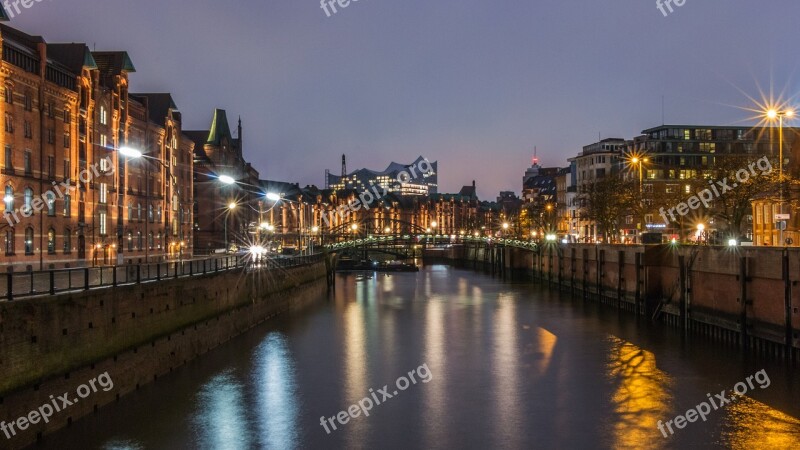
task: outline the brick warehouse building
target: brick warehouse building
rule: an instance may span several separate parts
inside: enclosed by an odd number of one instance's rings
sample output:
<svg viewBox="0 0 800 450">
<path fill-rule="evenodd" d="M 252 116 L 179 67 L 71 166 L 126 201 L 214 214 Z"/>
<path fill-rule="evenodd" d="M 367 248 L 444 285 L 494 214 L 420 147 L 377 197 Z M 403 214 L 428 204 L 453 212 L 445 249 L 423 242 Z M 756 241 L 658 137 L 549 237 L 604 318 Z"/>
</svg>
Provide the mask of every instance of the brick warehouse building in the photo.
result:
<svg viewBox="0 0 800 450">
<path fill-rule="evenodd" d="M 209 130 L 189 131 L 185 132 L 196 144 L 194 152 L 195 181 L 194 185 L 197 201 L 194 205 L 194 247 L 198 254 L 206 254 L 225 249 L 227 236 L 227 246 L 250 240 L 251 232 L 258 227 L 264 214 L 265 198 L 259 182 L 259 173 L 243 157 L 242 123 L 239 119 L 236 138 L 232 135 L 225 110 L 215 109 Z M 228 176 L 235 180 L 234 184 L 226 185 L 219 180 L 219 176 Z M 234 209 L 228 208 L 232 202 L 236 205 Z"/>
<path fill-rule="evenodd" d="M 5 125 L 2 135 L 2 184 L 5 215 L 1 224 L 5 252 L 0 265 L 36 269 L 97 264 L 109 264 L 190 256 L 192 252 L 192 203 L 193 143 L 182 134 L 179 113 L 169 94 L 128 94 L 128 76 L 136 70 L 126 52 L 90 52 L 86 44 L 48 44 L 41 37 L 28 35 L 5 25 L 1 26 L 3 100 L 0 104 Z M 135 148 L 145 156 L 137 158 L 121 157 L 118 150 L 124 147 Z M 57 188 L 68 179 L 75 189 Z"/>
</svg>

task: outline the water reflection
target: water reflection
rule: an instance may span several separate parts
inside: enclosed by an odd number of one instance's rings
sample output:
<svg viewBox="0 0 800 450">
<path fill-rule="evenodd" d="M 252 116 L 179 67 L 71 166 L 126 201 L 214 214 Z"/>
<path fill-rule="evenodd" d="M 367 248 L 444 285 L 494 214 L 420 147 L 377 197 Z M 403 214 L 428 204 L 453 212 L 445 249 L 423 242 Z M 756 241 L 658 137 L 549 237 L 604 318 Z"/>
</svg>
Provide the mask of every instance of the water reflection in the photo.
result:
<svg viewBox="0 0 800 450">
<path fill-rule="evenodd" d="M 511 294 L 501 293 L 497 300 L 494 324 L 494 339 L 492 372 L 494 376 L 495 391 L 494 414 L 497 418 L 494 423 L 498 430 L 494 433 L 497 448 L 520 448 L 520 432 L 522 416 L 520 409 L 519 394 L 521 390 L 518 367 L 521 357 L 519 350 L 518 338 L 521 327 L 517 327 L 517 299 Z"/>
<path fill-rule="evenodd" d="M 235 375 L 235 369 L 228 369 L 214 377 L 202 386 L 197 396 L 196 414 L 193 419 L 193 429 L 199 448 L 210 448 L 222 450 L 235 450 L 254 447 L 249 431 L 243 391 L 243 384 Z"/>
<path fill-rule="evenodd" d="M 783 413 L 751 398 L 743 395 L 728 405 L 723 436 L 726 447 L 737 450 L 760 448 L 769 449 L 787 449 L 800 447 L 800 420 Z"/>
<path fill-rule="evenodd" d="M 283 334 L 275 332 L 269 335 L 256 349 L 254 353 L 254 364 L 251 385 L 257 387 L 255 409 L 257 417 L 257 424 L 261 432 L 259 438 L 262 448 L 289 449 L 298 448 L 298 392 L 294 362 L 289 351 L 286 338 Z"/>
<path fill-rule="evenodd" d="M 644 350 L 631 343 L 615 337 L 610 337 L 609 359 L 607 367 L 610 380 L 617 385 L 611 399 L 615 415 L 612 419 L 614 433 L 613 438 L 614 448 L 635 448 L 639 449 L 658 448 L 664 443 L 654 439 L 657 422 L 673 415 L 671 409 L 672 396 L 669 392 L 672 382 L 669 376 L 657 368 L 656 359 L 653 353 Z"/>
</svg>

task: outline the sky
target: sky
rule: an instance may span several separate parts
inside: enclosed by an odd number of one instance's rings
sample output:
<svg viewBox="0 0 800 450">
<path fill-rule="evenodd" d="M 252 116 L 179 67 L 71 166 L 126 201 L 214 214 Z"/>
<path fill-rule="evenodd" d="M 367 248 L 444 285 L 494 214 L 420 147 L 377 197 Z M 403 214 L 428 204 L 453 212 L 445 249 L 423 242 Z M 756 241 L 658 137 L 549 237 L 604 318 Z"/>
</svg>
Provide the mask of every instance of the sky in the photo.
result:
<svg viewBox="0 0 800 450">
<path fill-rule="evenodd" d="M 138 72 L 131 74 L 132 92 L 171 92 L 183 115 L 184 129 L 208 129 L 214 108 L 226 109 L 231 122 L 242 116 L 245 157 L 261 172 L 261 178 L 324 186 L 324 169 L 339 173 L 342 153 L 347 155 L 349 171 L 364 167 L 381 170 L 392 161 L 411 163 L 420 155 L 439 162 L 440 192 L 455 192 L 475 179 L 481 199 L 493 199 L 502 190 L 521 191 L 522 178 L 536 147 L 543 166 L 563 166 L 585 146 L 605 137 L 633 138 L 643 130 L 663 123 L 671 124 L 745 125 L 754 123 L 748 107 L 772 90 L 792 98 L 800 89 L 796 25 L 800 12 L 798 0 L 687 0 L 665 16 L 653 0 L 492 0 L 358 0 L 328 17 L 317 0 L 40 0 L 15 16 L 9 24 L 30 34 L 43 36 L 48 42 L 86 42 L 92 49 L 128 51 Z"/>
</svg>

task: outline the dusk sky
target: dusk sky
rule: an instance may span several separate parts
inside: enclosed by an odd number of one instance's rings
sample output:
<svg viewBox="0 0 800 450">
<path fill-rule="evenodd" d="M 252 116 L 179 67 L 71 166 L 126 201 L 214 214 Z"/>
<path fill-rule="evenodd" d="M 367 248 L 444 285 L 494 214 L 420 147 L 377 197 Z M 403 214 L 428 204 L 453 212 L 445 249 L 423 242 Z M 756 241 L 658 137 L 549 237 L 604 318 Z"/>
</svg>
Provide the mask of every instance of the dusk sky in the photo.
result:
<svg viewBox="0 0 800 450">
<path fill-rule="evenodd" d="M 30 34 L 43 35 L 48 42 L 84 42 L 98 50 L 128 50 L 138 72 L 131 75 L 133 92 L 171 92 L 184 116 L 184 129 L 208 129 L 214 107 L 226 109 L 232 122 L 241 114 L 244 125 L 245 155 L 261 173 L 261 178 L 322 185 L 324 169 L 339 173 L 341 153 L 348 154 L 348 169 L 383 169 L 392 160 L 411 163 L 419 154 L 440 162 L 440 192 L 454 192 L 475 178 L 481 199 L 493 199 L 500 190 L 521 191 L 521 179 L 536 146 L 544 166 L 561 165 L 599 136 L 632 138 L 642 130 L 662 123 L 662 94 L 667 124 L 743 125 L 751 114 L 734 106 L 750 107 L 749 96 L 759 97 L 759 86 L 768 91 L 770 84 L 792 96 L 798 91 L 797 21 L 800 11 L 798 0 L 688 0 L 665 18 L 652 0 L 540 0 L 535 2 L 456 0 L 360 0 L 328 18 L 317 0 L 94 0 L 43 0 L 15 17 L 9 24 Z"/>
</svg>

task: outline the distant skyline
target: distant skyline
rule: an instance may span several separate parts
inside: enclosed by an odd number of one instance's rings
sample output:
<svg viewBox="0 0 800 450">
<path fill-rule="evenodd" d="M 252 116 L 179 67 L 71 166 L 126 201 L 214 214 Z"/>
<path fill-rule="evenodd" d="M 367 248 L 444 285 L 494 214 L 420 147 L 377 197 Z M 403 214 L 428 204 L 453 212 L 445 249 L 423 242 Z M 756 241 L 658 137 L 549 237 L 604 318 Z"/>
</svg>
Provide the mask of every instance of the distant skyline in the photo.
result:
<svg viewBox="0 0 800 450">
<path fill-rule="evenodd" d="M 135 1 L 42 0 L 14 16 L 9 25 L 52 42 L 86 42 L 91 49 L 128 51 L 138 72 L 131 75 L 132 92 L 171 92 L 183 113 L 185 130 L 209 128 L 214 108 L 225 108 L 231 121 L 242 116 L 246 156 L 265 178 L 323 186 L 325 168 L 338 173 L 343 153 L 348 155 L 348 168 L 383 168 L 391 161 L 413 161 L 419 154 L 440 163 L 440 192 L 455 192 L 476 179 L 481 199 L 493 199 L 502 190 L 520 191 L 524 170 L 530 166 L 535 145 L 543 166 L 562 166 L 584 146 L 602 137 L 633 138 L 642 130 L 662 124 L 662 95 L 666 124 L 751 125 L 748 96 L 759 97 L 758 86 L 768 91 L 771 84 L 791 98 L 798 90 L 798 61 L 793 30 L 800 6 L 795 0 L 705 2 L 689 1 L 665 17 L 653 1 L 480 2 L 473 0 L 406 1 L 364 0 L 327 18 L 318 0 L 239 0 L 237 5 L 213 0 Z"/>
</svg>

